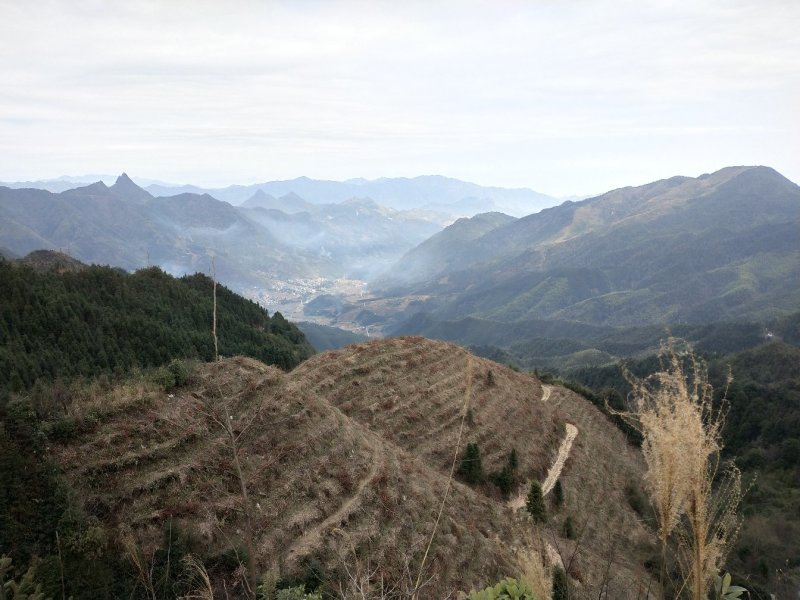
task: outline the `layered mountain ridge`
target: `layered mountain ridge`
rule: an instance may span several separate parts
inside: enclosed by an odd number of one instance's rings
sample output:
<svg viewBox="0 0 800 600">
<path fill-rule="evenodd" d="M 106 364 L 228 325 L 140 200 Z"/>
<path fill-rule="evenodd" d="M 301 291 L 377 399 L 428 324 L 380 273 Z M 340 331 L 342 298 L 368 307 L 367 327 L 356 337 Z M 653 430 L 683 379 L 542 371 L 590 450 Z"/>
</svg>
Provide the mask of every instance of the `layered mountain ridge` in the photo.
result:
<svg viewBox="0 0 800 600">
<path fill-rule="evenodd" d="M 405 251 L 442 228 L 441 218 L 428 214 L 406 213 L 382 207 L 367 199 L 352 200 L 336 204 L 312 205 L 295 196 L 283 196 L 281 206 L 292 209 L 265 208 L 256 202 L 237 208 L 210 195 L 185 192 L 167 197 L 154 197 L 123 173 L 111 187 L 101 181 L 57 193 L 31 188 L 12 189 L 0 186 L 0 239 L 10 251 L 20 256 L 37 249 L 60 249 L 83 261 L 116 266 L 131 270 L 155 264 L 176 275 L 210 269 L 211 258 L 216 256 L 220 279 L 240 290 L 274 281 L 304 277 L 363 277 L 388 265 Z M 310 210 L 296 211 L 298 205 Z"/>
<path fill-rule="evenodd" d="M 766 318 L 787 314 L 800 304 L 800 187 L 766 167 L 733 167 L 696 178 L 677 177 L 634 188 L 625 188 L 579 202 L 570 202 L 495 227 L 475 239 L 461 239 L 447 228 L 436 237 L 446 242 L 445 249 L 427 242 L 407 254 L 395 267 L 397 285 L 385 284 L 388 294 L 424 295 L 434 299 L 427 310 L 436 318 L 453 320 L 470 316 L 510 322 L 522 319 L 559 319 L 606 325 L 647 325 L 656 323 L 699 322 L 737 318 Z"/>
</svg>

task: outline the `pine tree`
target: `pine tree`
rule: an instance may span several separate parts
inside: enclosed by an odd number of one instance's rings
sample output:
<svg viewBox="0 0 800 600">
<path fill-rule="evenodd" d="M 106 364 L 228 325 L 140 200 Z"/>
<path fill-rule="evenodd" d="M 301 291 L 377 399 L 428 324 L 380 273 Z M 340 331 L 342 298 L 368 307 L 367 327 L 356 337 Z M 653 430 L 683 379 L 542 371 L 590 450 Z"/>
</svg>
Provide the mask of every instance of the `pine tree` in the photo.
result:
<svg viewBox="0 0 800 600">
<path fill-rule="evenodd" d="M 553 571 L 552 594 L 552 600 L 567 600 L 569 597 L 567 576 L 563 568 L 559 567 L 555 567 Z"/>
<path fill-rule="evenodd" d="M 492 474 L 491 479 L 499 489 L 503 497 L 507 497 L 516 485 L 517 483 L 516 471 L 518 464 L 518 460 L 516 451 L 513 447 L 508 456 L 507 463 L 500 472 L 496 472 Z"/>
<path fill-rule="evenodd" d="M 564 500 L 564 494 L 562 485 L 560 479 L 558 479 L 555 484 L 553 490 L 553 500 L 556 507 L 562 507 Z"/>
<path fill-rule="evenodd" d="M 576 534 L 573 521 L 571 516 L 567 516 L 563 524 L 562 532 L 565 538 L 569 539 L 571 540 L 576 538 Z"/>
<path fill-rule="evenodd" d="M 468 443 L 466 447 L 465 453 L 458 470 L 458 474 L 468 483 L 473 484 L 483 481 L 483 474 L 480 453 L 477 443 Z"/>
<path fill-rule="evenodd" d="M 493 473 L 492 480 L 499 489 L 503 497 L 507 497 L 513 489 L 516 479 L 512 470 L 511 470 L 507 464 L 499 473 Z"/>
<path fill-rule="evenodd" d="M 513 470 L 516 470 L 518 467 L 518 458 L 516 449 L 512 447 L 511 452 L 509 456 L 508 463 L 509 467 Z"/>
<path fill-rule="evenodd" d="M 541 486 L 539 482 L 535 480 L 532 480 L 530 490 L 527 498 L 526 507 L 528 511 L 536 522 L 545 522 L 547 518 Z"/>
</svg>

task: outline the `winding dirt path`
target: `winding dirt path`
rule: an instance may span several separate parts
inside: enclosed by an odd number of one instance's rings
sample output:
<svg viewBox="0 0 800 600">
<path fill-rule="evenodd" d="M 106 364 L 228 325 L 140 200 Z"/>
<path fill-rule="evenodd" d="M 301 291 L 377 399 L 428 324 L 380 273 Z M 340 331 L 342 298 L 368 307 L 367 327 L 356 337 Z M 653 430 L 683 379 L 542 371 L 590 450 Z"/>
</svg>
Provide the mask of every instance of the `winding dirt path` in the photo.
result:
<svg viewBox="0 0 800 600">
<path fill-rule="evenodd" d="M 540 387 L 542 387 L 543 393 L 541 400 L 542 402 L 546 402 L 548 401 L 553 389 L 553 385 L 546 385 L 544 384 Z"/>
<path fill-rule="evenodd" d="M 578 434 L 578 430 L 576 426 L 570 423 L 565 423 L 566 434 L 560 446 L 555 460 L 548 471 L 546 478 L 542 486 L 542 491 L 543 495 L 547 495 L 553 488 L 561 473 L 566 462 L 570 455 L 572 446 Z M 509 501 L 507 505 L 515 511 L 525 506 L 526 502 L 526 488 L 521 488 L 519 495 Z M 543 393 L 540 402 L 547 402 L 552 394 L 553 386 L 549 385 L 542 385 Z"/>
<path fill-rule="evenodd" d="M 578 429 L 574 424 L 565 423 L 566 434 L 560 446 L 555 460 L 551 466 L 542 487 L 543 496 L 548 494 L 553 488 L 561 473 L 566 462 L 570 455 L 572 446 L 578 434 Z M 563 562 L 557 550 L 549 543 L 545 541 L 545 550 L 549 564 L 563 567 Z M 522 488 L 518 496 L 508 501 L 508 506 L 515 511 L 526 506 L 526 497 L 525 488 Z M 553 386 L 549 385 L 542 385 L 543 393 L 540 401 L 547 402 L 552 394 Z"/>
<path fill-rule="evenodd" d="M 542 486 L 543 496 L 551 491 L 560 476 L 566 461 L 569 457 L 573 443 L 577 436 L 578 430 L 576 426 L 570 423 L 565 423 L 566 434 L 559 448 L 558 454 L 555 461 L 551 466 L 549 470 L 546 478 Z"/>
<path fill-rule="evenodd" d="M 379 444 L 375 443 L 373 447 L 373 454 L 369 473 L 362 478 L 353 494 L 332 514 L 317 525 L 313 526 L 303 533 L 301 537 L 293 543 L 287 555 L 287 561 L 291 562 L 303 556 L 307 555 L 316 548 L 321 540 L 323 532 L 330 527 L 336 526 L 354 510 L 359 502 L 365 489 L 377 476 L 379 467 L 384 461 L 383 451 Z"/>
</svg>

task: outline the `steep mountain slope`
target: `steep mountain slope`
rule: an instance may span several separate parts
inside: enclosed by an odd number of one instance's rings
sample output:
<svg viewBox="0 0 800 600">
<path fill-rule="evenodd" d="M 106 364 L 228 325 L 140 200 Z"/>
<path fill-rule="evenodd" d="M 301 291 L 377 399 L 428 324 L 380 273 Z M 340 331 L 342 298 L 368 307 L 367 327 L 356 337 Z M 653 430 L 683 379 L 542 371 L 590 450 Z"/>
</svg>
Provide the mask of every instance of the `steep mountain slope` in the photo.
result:
<svg viewBox="0 0 800 600">
<path fill-rule="evenodd" d="M 500 213 L 483 213 L 470 218 L 461 218 L 423 242 L 404 255 L 397 266 L 390 272 L 390 281 L 410 282 L 428 279 L 444 272 L 458 270 L 466 247 L 494 229 L 508 224 L 514 221 L 514 217 Z"/>
<path fill-rule="evenodd" d="M 550 318 L 614 325 L 691 322 L 738 318 L 766 318 L 792 312 L 800 301 L 800 188 L 767 167 L 733 167 L 694 179 L 674 178 L 635 188 L 626 188 L 578 203 L 568 203 L 493 229 L 484 235 L 450 250 L 450 255 L 459 255 L 459 261 L 430 261 L 438 267 L 427 272 L 429 283 L 407 286 L 404 293 L 421 294 L 440 299 L 433 313 L 436 318 L 454 319 L 472 315 L 504 321 Z M 402 273 L 415 267 L 412 263 L 401 262 L 396 269 Z M 447 266 L 443 274 L 437 271 L 440 262 Z"/>
<path fill-rule="evenodd" d="M 572 573 L 577 597 L 597 596 L 605 567 L 611 567 L 613 597 L 635 597 L 638 584 L 648 580 L 640 565 L 651 539 L 623 498 L 626 482 L 641 477 L 641 461 L 610 423 L 582 399 L 557 388 L 545 403 L 539 381 L 463 352 L 453 345 L 413 337 L 367 343 L 315 357 L 287 375 L 248 359 L 231 359 L 202 367 L 173 399 L 136 390 L 75 407 L 76 437 L 53 444 L 53 452 L 89 511 L 101 518 L 109 529 L 129 531 L 145 558 L 157 547 L 167 526 L 189 532 L 194 545 L 210 565 L 232 547 L 244 545 L 250 531 L 260 569 L 279 568 L 285 577 L 311 563 L 332 592 L 371 572 L 371 585 L 399 585 L 407 590 L 415 578 L 444 493 L 466 396 L 471 412 L 462 443 L 478 441 L 487 473 L 499 467 L 513 445 L 518 450 L 520 483 L 543 476 L 560 442 L 564 418 L 575 423 L 581 432 L 562 476 L 566 501 L 541 534 L 567 556 L 579 545 Z M 544 551 L 530 521 L 514 513 L 489 484 L 473 487 L 453 482 L 425 569 L 423 597 L 437 598 L 521 572 L 533 549 Z M 238 455 L 251 503 L 244 506 L 224 423 L 230 422 L 237 441 Z M 562 519 L 569 515 L 580 522 L 583 534 L 578 543 L 559 536 Z M 210 572 L 218 581 L 233 574 L 217 567 Z"/>
<path fill-rule="evenodd" d="M 165 233 L 153 228 L 138 204 L 127 201 L 102 183 L 98 183 L 56 194 L 41 190 L 0 188 L 0 239 L 15 252 L 23 255 L 37 249 L 64 249 L 77 258 L 87 262 L 102 262 L 130 269 L 146 264 L 144 258 L 148 247 L 155 249 L 166 248 L 172 245 Z"/>
<path fill-rule="evenodd" d="M 41 272 L 53 272 L 60 273 L 81 271 L 87 268 L 87 265 L 63 253 L 49 250 L 36 250 L 23 257 L 16 260 L 18 264 L 24 265 Z"/>
<path fill-rule="evenodd" d="M 209 254 L 217 253 L 237 260 L 220 260 L 219 275 L 229 283 L 238 287 L 253 279 L 253 255 L 264 261 L 270 259 L 278 272 L 283 266 L 293 272 L 303 268 L 281 260 L 287 252 L 276 246 L 266 233 L 236 214 L 231 215 L 232 207 L 208 197 L 187 195 L 166 200 L 154 199 L 123 175 L 111 189 L 101 182 L 55 194 L 41 190 L 0 188 L 0 239 L 18 254 L 25 254 L 36 249 L 64 249 L 79 260 L 116 266 L 131 270 L 154 263 L 177 275 L 209 268 Z"/>
</svg>

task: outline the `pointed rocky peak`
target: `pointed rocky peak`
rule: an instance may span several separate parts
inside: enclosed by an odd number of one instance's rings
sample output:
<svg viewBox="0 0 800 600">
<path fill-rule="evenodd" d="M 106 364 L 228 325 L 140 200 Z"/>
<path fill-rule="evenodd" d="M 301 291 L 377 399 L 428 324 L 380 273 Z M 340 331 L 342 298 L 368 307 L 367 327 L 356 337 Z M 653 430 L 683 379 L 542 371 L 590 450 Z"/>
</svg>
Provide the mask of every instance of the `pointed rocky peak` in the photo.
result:
<svg viewBox="0 0 800 600">
<path fill-rule="evenodd" d="M 277 200 L 271 195 L 265 192 L 261 189 L 257 189 L 251 197 L 243 202 L 241 206 L 248 208 L 257 207 L 268 208 L 272 208 L 276 206 Z"/>
<path fill-rule="evenodd" d="M 123 199 L 138 202 L 143 202 L 154 198 L 151 194 L 134 183 L 126 173 L 122 173 L 117 179 L 113 186 L 110 188 L 115 194 Z"/>
<path fill-rule="evenodd" d="M 119 185 L 124 186 L 136 185 L 134 183 L 127 174 L 124 172 L 120 175 L 119 175 L 114 185 L 117 186 Z"/>
</svg>

